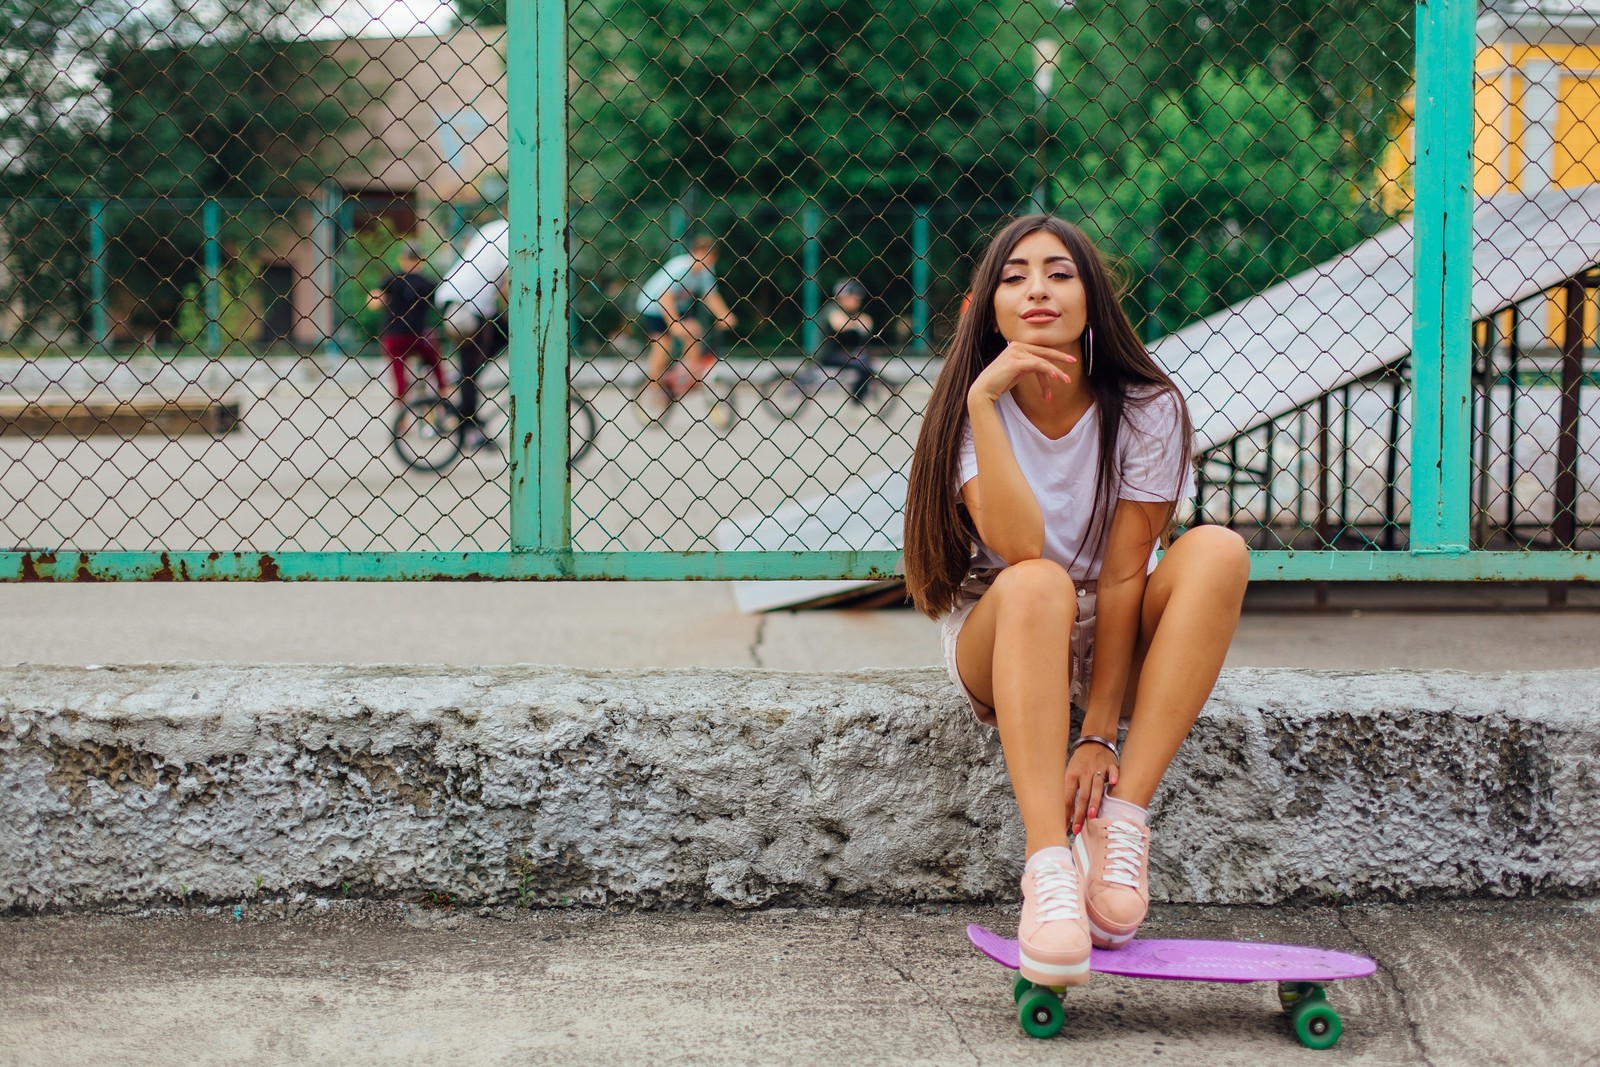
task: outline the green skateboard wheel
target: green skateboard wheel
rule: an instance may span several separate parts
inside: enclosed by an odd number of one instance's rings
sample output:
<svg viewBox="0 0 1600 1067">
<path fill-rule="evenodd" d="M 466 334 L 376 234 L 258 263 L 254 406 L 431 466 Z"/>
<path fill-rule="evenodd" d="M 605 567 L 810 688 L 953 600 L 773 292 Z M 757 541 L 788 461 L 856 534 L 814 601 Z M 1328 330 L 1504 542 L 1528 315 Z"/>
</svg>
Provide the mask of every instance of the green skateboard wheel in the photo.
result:
<svg viewBox="0 0 1600 1067">
<path fill-rule="evenodd" d="M 1035 988 L 1034 983 L 1019 974 L 1014 981 L 1012 988 L 1014 1003 L 1019 1004 L 1027 991 L 1031 989 Z"/>
<path fill-rule="evenodd" d="M 1312 998 L 1303 1001 L 1294 1008 L 1291 1018 L 1296 1037 L 1305 1047 L 1315 1050 L 1325 1050 L 1333 1047 L 1341 1037 L 1342 1023 L 1338 1014 L 1324 999 Z"/>
<path fill-rule="evenodd" d="M 1020 1025 L 1024 1032 L 1034 1038 L 1047 1039 L 1055 1036 L 1063 1027 L 1065 1020 L 1064 1008 L 1059 996 L 1051 990 L 1041 987 L 1034 987 L 1024 993 L 1018 1003 Z"/>
</svg>

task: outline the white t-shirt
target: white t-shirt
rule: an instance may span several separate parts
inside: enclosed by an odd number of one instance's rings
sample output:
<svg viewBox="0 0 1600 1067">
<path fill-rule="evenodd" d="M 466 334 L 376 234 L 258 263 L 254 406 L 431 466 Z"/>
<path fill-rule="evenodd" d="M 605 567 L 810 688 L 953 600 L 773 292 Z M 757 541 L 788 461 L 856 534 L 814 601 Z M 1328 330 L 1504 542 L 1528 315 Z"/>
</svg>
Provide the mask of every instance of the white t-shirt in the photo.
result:
<svg viewBox="0 0 1600 1067">
<path fill-rule="evenodd" d="M 503 220 L 495 220 L 486 224 L 468 240 L 459 258 L 448 268 L 435 291 L 435 305 L 442 309 L 454 304 L 469 306 L 481 322 L 494 316 L 499 306 L 499 283 L 508 270 L 508 224 Z"/>
<path fill-rule="evenodd" d="M 703 298 L 716 287 L 714 271 L 708 266 L 697 261 L 692 253 L 684 253 L 669 260 L 643 284 L 636 305 L 638 312 L 662 312 L 661 301 L 670 292 L 676 291 Z"/>
<path fill-rule="evenodd" d="M 1035 428 L 1007 391 L 995 406 L 1020 469 L 1043 513 L 1045 538 L 1042 557 L 1060 564 L 1080 581 L 1098 577 L 1102 561 L 1100 546 L 1084 547 L 1095 502 L 1100 446 L 1099 406 L 1094 404 L 1064 437 L 1052 440 Z M 1119 437 L 1113 499 L 1151 502 L 1181 500 L 1194 492 L 1193 466 L 1181 443 L 1181 413 L 1177 399 L 1171 392 L 1129 397 Z M 977 450 L 969 421 L 962 432 L 958 486 L 963 486 L 978 474 Z M 975 544 L 972 569 L 1001 569 L 1006 561 L 979 541 Z M 1153 570 L 1157 559 L 1153 550 L 1148 567 Z"/>
</svg>

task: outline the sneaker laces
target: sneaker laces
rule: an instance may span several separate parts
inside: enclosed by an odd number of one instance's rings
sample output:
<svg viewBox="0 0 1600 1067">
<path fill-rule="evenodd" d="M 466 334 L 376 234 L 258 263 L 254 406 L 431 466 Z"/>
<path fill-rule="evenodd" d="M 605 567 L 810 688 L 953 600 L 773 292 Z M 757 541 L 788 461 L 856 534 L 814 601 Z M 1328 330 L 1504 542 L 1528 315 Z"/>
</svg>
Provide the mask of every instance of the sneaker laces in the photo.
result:
<svg viewBox="0 0 1600 1067">
<path fill-rule="evenodd" d="M 1138 826 L 1132 822 L 1116 821 L 1108 823 L 1106 829 L 1107 841 L 1103 877 L 1105 881 L 1138 888 L 1142 871 L 1142 861 L 1145 850 L 1145 842 Z"/>
<path fill-rule="evenodd" d="M 1080 919 L 1079 887 L 1075 868 L 1065 868 L 1053 861 L 1044 861 L 1035 870 L 1036 916 L 1041 921 L 1074 920 Z"/>
</svg>

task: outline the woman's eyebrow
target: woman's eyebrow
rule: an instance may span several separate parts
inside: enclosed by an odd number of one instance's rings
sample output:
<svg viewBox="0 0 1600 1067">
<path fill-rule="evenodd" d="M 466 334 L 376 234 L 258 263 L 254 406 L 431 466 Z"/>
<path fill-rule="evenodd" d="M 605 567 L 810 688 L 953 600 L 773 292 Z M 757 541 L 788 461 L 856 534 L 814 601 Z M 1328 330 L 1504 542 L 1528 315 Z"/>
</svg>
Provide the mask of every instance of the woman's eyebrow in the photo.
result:
<svg viewBox="0 0 1600 1067">
<path fill-rule="evenodd" d="M 1055 263 L 1064 263 L 1068 265 L 1076 265 L 1071 257 L 1066 255 L 1054 255 L 1045 257 L 1044 261 L 1046 264 Z M 1029 260 L 1022 258 L 1012 258 L 1005 261 L 1005 265 L 1013 265 L 1026 266 Z"/>
</svg>

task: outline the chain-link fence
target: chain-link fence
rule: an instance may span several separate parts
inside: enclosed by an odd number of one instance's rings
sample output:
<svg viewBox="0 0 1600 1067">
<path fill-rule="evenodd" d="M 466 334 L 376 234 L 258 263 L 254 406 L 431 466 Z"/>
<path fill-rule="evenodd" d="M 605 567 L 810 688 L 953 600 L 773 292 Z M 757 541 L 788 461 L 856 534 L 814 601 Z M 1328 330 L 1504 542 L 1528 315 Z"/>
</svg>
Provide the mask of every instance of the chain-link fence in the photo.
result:
<svg viewBox="0 0 1600 1067">
<path fill-rule="evenodd" d="M 749 0 L 403 0 L 19 0 L 0 14 L 0 578 L 888 577 L 896 569 L 907 471 L 920 420 L 984 242 L 1009 216 L 1043 210 L 1079 223 L 1120 268 L 1125 311 L 1186 395 L 1197 433 L 1198 488 L 1179 521 L 1228 523 L 1252 539 L 1260 578 L 1595 578 L 1600 537 L 1593 366 L 1600 234 L 1600 3 L 1312 2 L 1040 0 L 753 3 Z"/>
</svg>

